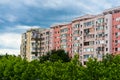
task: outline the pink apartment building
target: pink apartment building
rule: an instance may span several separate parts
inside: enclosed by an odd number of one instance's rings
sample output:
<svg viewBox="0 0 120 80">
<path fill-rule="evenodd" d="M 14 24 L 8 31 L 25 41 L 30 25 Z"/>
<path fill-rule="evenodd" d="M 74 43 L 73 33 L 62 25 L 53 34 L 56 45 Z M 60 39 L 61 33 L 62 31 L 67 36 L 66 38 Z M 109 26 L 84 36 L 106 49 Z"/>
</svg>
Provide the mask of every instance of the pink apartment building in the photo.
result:
<svg viewBox="0 0 120 80">
<path fill-rule="evenodd" d="M 71 52 L 72 48 L 72 34 L 71 23 L 60 23 L 62 24 L 58 24 L 51 27 L 52 30 L 53 28 L 53 49 L 59 50 L 57 49 L 63 49 L 67 52 L 68 52 L 70 57 L 72 57 L 72 50 Z"/>
<path fill-rule="evenodd" d="M 112 27 L 112 32 L 113 30 L 112 34 L 112 38 L 113 42 L 112 40 L 112 45 L 113 49 L 112 47 L 113 54 L 120 54 L 120 9 L 119 12 L 113 13 L 112 18 L 112 24 L 113 22 Z"/>
<path fill-rule="evenodd" d="M 120 41 L 120 7 L 114 7 L 116 8 L 111 8 L 104 11 L 103 13 L 106 15 L 110 15 L 109 18 L 111 19 L 107 19 L 112 23 L 109 25 L 112 26 L 111 33 L 111 38 L 112 36 L 111 40 L 113 40 L 111 42 L 113 43 L 110 43 L 112 47 L 111 49 L 111 53 L 113 53 L 113 55 L 118 54 L 120 54 L 120 43 L 119 45 Z M 112 21 L 110 21 L 110 20 L 111 20 Z"/>
</svg>

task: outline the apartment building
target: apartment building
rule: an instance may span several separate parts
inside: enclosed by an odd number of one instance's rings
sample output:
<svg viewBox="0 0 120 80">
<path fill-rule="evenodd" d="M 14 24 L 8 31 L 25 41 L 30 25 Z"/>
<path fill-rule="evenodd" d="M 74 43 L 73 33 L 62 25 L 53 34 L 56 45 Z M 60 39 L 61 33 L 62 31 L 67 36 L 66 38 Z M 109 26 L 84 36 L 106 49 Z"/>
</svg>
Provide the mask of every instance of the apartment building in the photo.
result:
<svg viewBox="0 0 120 80">
<path fill-rule="evenodd" d="M 46 53 L 52 50 L 53 50 L 53 48 L 52 43 L 53 45 L 52 38 L 52 31 L 53 33 L 52 29 L 47 29 L 41 32 L 41 50 L 40 48 L 41 52 L 41 55 L 39 56 L 46 55 Z"/>
<path fill-rule="evenodd" d="M 105 29 L 105 26 L 110 25 L 109 20 L 106 24 L 105 19 L 106 19 L 108 15 L 106 16 L 102 14 L 98 14 L 100 15 L 88 15 L 82 16 L 73 20 L 72 23 L 72 45 L 73 43 L 72 47 L 72 51 L 73 57 L 76 52 L 79 56 L 79 58 L 83 65 L 84 64 L 85 64 L 88 59 L 88 58 L 93 57 L 91 58 L 95 57 L 99 59 L 97 60 L 101 60 L 103 55 L 107 54 L 105 53 L 110 53 L 111 47 L 109 47 L 110 40 L 111 38 L 109 34 L 111 34 L 111 26 L 108 27 L 110 28 Z"/>
<path fill-rule="evenodd" d="M 67 52 L 69 53 L 69 57 L 72 57 L 72 27 L 71 23 L 62 23 L 60 24 L 59 24 L 51 26 L 51 29 L 53 29 L 53 39 L 52 37 L 53 41 L 53 49 L 59 50 L 57 49 L 63 49 Z"/>
<path fill-rule="evenodd" d="M 97 60 L 102 60 L 102 56 L 106 54 L 107 53 L 111 53 L 112 45 L 111 46 L 112 32 L 111 34 L 112 29 L 111 18 L 111 14 L 105 14 L 107 15 L 102 14 L 96 15 L 90 15 L 88 14 L 75 19 L 70 23 L 66 24 L 60 24 L 52 26 L 51 29 L 53 29 L 53 49 L 63 49 L 68 52 L 71 57 L 74 57 L 75 54 L 78 54 L 79 56 L 79 58 L 83 65 L 84 64 L 85 64 L 88 59 L 88 58 L 93 57 L 91 58 L 95 57 L 99 59 Z"/>
<path fill-rule="evenodd" d="M 81 58 L 82 58 L 83 48 L 84 44 L 83 46 L 84 35 L 83 37 L 84 27 L 84 25 L 83 27 L 84 22 L 82 22 L 93 17 L 92 15 L 84 15 L 86 16 L 82 16 L 73 20 L 72 23 L 72 54 L 73 52 L 72 56 L 73 58 L 75 54 L 78 54 L 80 58 Z M 82 59 L 80 59 L 80 60 L 81 60 Z"/>
<path fill-rule="evenodd" d="M 31 61 L 35 59 L 39 59 L 38 58 L 41 54 L 41 32 L 46 29 L 39 28 L 35 28 L 37 29 L 32 29 L 28 30 L 24 33 L 22 34 L 21 49 L 21 50 L 20 54 L 22 58 L 25 58 L 29 61 Z"/>
<path fill-rule="evenodd" d="M 30 30 L 23 34 L 22 37 L 21 56 L 24 58 L 26 58 L 31 61 L 32 60 L 38 57 L 35 56 L 41 56 L 46 54 L 46 52 L 47 52 L 54 49 L 58 50 L 59 49 L 63 49 L 67 52 L 68 52 L 70 57 L 74 57 L 75 53 L 79 55 L 79 60 L 83 63 L 81 64 L 86 64 L 86 62 L 91 56 L 92 58 L 94 57 L 98 59 L 98 60 L 102 60 L 102 56 L 108 53 L 109 54 L 120 54 L 120 7 L 115 7 L 117 8 L 113 8 L 105 10 L 100 14 L 96 15 L 92 15 L 88 14 L 74 19 L 69 23 L 64 23 L 56 24 L 51 26 L 50 29 L 43 30 L 43 28 L 41 31 L 37 31 L 37 28 L 34 32 L 34 30 Z M 35 32 L 37 32 L 38 33 L 35 35 L 39 35 L 40 39 L 39 38 L 35 38 L 35 39 L 31 37 L 31 34 Z M 39 54 L 32 54 L 35 52 L 35 53 L 37 52 Z M 35 48 L 31 47 L 33 46 L 37 47 Z M 32 50 L 36 50 L 36 51 L 32 51 Z M 38 47 L 38 51 L 37 49 Z M 36 45 L 38 46 L 35 46 Z"/>
<path fill-rule="evenodd" d="M 120 7 L 116 7 L 114 8 L 108 9 L 103 12 L 105 15 L 110 15 L 110 19 L 109 20 L 111 19 L 111 23 L 110 26 L 112 26 L 112 30 L 111 28 L 112 32 L 111 30 L 112 35 L 111 33 L 112 41 L 112 46 L 111 50 L 113 50 L 111 52 L 115 55 L 116 54 L 120 54 Z M 110 42 L 110 44 L 111 44 L 111 43 Z"/>
</svg>

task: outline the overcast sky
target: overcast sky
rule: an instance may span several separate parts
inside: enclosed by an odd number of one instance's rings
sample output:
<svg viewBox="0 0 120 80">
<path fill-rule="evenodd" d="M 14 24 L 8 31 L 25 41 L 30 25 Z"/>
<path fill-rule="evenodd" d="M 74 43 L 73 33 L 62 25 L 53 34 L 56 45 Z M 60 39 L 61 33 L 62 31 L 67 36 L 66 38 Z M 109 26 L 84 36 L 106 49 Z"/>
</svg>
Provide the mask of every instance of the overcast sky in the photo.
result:
<svg viewBox="0 0 120 80">
<path fill-rule="evenodd" d="M 100 13 L 104 10 L 110 8 L 118 6 L 120 6 L 120 1 L 118 0 L 0 0 L 0 54 L 5 54 L 5 53 L 18 55 L 20 52 L 19 50 L 20 48 L 21 34 L 31 27 L 41 27 L 46 28 L 55 23 L 66 22 L 68 22 L 72 20 L 73 18 L 78 17 L 82 15 L 89 14 L 96 14 Z"/>
</svg>

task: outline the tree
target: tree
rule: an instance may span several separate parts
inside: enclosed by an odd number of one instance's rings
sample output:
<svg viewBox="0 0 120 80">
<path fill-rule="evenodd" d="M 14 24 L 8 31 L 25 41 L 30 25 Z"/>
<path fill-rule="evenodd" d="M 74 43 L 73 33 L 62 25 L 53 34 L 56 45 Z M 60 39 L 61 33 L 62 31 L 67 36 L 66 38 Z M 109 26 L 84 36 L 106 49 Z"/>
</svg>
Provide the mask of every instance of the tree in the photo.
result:
<svg viewBox="0 0 120 80">
<path fill-rule="evenodd" d="M 1 57 L 0 60 L 0 80 L 119 80 L 120 78 L 120 74 L 119 76 L 120 70 L 120 55 L 114 55 L 116 56 L 108 55 L 104 56 L 102 61 L 98 61 L 97 59 L 90 58 L 87 63 L 86 66 L 82 66 L 80 62 L 79 63 L 78 55 L 74 55 L 76 56 L 68 62 L 63 62 L 59 56 L 58 55 L 59 52 L 57 53 L 56 54 L 54 50 L 54 53 L 52 55 L 53 62 L 49 60 L 50 61 L 44 61 L 44 63 L 40 63 L 38 60 L 30 61 L 32 62 L 27 62 L 27 61 L 22 59 L 19 57 L 7 55 Z M 58 59 L 55 58 L 58 57 Z M 51 56 L 50 54 L 50 56 L 49 59 Z"/>
<path fill-rule="evenodd" d="M 53 50 L 47 53 L 45 54 L 47 55 L 44 55 L 39 58 L 41 63 L 45 62 L 43 61 L 48 61 L 55 62 L 60 60 L 64 62 L 69 62 L 70 60 L 69 55 L 68 57 L 68 52 L 67 54 L 64 50 L 60 49 L 58 50 Z"/>
<path fill-rule="evenodd" d="M 39 57 L 40 63 L 44 63 L 45 61 L 49 60 L 50 56 L 50 52 L 47 53 L 47 54 Z"/>
</svg>

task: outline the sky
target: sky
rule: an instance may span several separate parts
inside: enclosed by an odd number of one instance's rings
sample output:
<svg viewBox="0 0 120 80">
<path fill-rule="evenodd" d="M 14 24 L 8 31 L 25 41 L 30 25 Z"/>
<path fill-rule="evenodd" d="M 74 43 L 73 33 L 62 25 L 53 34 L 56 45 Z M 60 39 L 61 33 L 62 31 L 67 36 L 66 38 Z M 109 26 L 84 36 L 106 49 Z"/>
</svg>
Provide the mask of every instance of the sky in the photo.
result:
<svg viewBox="0 0 120 80">
<path fill-rule="evenodd" d="M 102 12 L 103 10 L 108 9 L 114 7 L 120 6 L 120 1 L 118 0 L 0 0 L 0 54 L 4 54 L 8 53 L 9 54 L 19 55 L 20 53 L 21 35 L 23 33 L 28 29 L 33 28 L 40 27 L 45 28 L 49 28 L 52 24 L 65 22 L 69 22 L 73 19 L 80 16 L 87 14 L 98 14 Z"/>
</svg>

